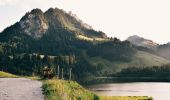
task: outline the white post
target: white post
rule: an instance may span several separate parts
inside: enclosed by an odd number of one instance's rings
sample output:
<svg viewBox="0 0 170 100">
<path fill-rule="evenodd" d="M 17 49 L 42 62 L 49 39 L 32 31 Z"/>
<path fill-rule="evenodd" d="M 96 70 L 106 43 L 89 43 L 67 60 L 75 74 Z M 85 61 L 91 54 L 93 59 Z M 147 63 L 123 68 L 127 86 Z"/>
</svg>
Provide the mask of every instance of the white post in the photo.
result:
<svg viewBox="0 0 170 100">
<path fill-rule="evenodd" d="M 71 82 L 71 80 L 72 68 L 70 68 L 70 75 L 69 79 Z"/>
<path fill-rule="evenodd" d="M 63 67 L 62 70 L 62 79 L 64 79 L 63 76 Z"/>
<path fill-rule="evenodd" d="M 57 75 L 58 73 L 58 79 L 60 74 L 59 66 L 58 64 L 58 70 Z"/>
</svg>

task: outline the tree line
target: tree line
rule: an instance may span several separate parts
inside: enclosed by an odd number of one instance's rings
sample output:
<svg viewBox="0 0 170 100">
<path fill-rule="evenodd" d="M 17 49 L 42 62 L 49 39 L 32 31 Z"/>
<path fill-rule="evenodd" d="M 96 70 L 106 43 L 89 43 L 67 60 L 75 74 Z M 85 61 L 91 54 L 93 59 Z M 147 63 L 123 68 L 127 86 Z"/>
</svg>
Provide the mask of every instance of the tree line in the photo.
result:
<svg viewBox="0 0 170 100">
<path fill-rule="evenodd" d="M 112 76 L 127 77 L 170 77 L 170 64 L 166 64 L 168 65 L 157 66 L 147 67 L 131 67 L 124 69 L 121 70 L 121 71 L 114 75 Z"/>
</svg>

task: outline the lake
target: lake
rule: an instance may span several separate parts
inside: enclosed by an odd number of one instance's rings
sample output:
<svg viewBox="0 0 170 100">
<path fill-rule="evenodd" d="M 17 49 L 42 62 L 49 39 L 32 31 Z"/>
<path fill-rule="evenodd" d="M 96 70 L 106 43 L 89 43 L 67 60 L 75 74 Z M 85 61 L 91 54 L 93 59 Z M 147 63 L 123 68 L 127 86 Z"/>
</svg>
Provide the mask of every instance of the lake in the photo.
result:
<svg viewBox="0 0 170 100">
<path fill-rule="evenodd" d="M 132 83 L 113 83 L 103 84 L 99 84 L 87 86 L 87 88 L 95 93 L 100 95 L 113 96 L 150 96 L 154 98 L 154 100 L 167 100 L 169 97 L 169 100 L 170 100 L 170 83 L 162 82 L 136 82 Z"/>
</svg>

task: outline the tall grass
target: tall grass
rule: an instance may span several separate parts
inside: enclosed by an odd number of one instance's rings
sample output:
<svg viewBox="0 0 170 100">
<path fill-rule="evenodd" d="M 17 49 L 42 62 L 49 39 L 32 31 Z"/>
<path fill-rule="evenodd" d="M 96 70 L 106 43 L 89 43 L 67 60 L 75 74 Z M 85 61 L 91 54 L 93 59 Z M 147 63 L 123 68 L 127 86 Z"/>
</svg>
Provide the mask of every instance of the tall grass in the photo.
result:
<svg viewBox="0 0 170 100">
<path fill-rule="evenodd" d="M 45 96 L 46 95 L 45 99 L 48 100 L 93 100 L 97 98 L 97 96 L 93 93 L 92 93 L 85 89 L 76 82 L 72 81 L 68 81 L 55 79 L 56 80 L 52 79 L 54 80 L 48 80 L 44 81 L 43 88 Z"/>
</svg>

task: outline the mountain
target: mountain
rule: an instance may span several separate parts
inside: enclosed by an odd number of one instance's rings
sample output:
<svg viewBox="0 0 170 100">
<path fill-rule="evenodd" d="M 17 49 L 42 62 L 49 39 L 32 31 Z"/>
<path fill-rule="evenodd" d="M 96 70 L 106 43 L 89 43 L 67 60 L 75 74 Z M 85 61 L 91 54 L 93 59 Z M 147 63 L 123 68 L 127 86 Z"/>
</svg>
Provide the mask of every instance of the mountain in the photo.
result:
<svg viewBox="0 0 170 100">
<path fill-rule="evenodd" d="M 56 68 L 59 64 L 59 66 L 64 69 L 64 74 L 65 78 L 69 78 L 69 69 L 72 68 L 73 72 L 73 78 L 78 81 L 83 82 L 87 82 L 93 79 L 97 76 L 106 76 L 109 74 L 115 73 L 123 68 L 125 68 L 133 66 L 137 67 L 148 66 L 160 65 L 169 63 L 170 61 L 166 59 L 150 53 L 145 51 L 142 51 L 137 48 L 128 41 L 121 41 L 116 38 L 108 38 L 104 32 L 95 30 L 89 25 L 80 20 L 76 15 L 71 12 L 67 13 L 61 9 L 55 8 L 55 9 L 51 8 L 45 12 L 43 12 L 39 9 L 34 9 L 30 12 L 28 12 L 22 17 L 20 21 L 11 26 L 6 28 L 3 32 L 0 33 L 0 68 L 8 72 L 21 75 L 41 75 L 43 67 L 48 66 L 52 68 L 55 74 L 57 72 Z M 152 44 L 149 40 L 145 40 L 148 42 L 142 42 L 148 46 L 154 48 L 157 44 Z M 132 40 L 137 40 L 135 39 L 132 38 Z"/>
<path fill-rule="evenodd" d="M 140 37 L 136 35 L 132 36 L 131 36 L 126 39 L 131 42 L 133 45 L 138 46 L 139 51 L 140 50 L 143 50 L 150 53 L 155 54 L 158 56 L 160 56 L 166 59 L 170 59 L 170 43 L 165 44 L 161 45 L 156 43 L 151 40 L 146 39 L 142 37 Z"/>
<path fill-rule="evenodd" d="M 126 39 L 131 42 L 133 44 L 137 46 L 145 47 L 150 49 L 154 49 L 157 48 L 158 44 L 154 42 L 151 40 L 146 39 L 136 35 L 132 36 L 131 36 Z"/>
<path fill-rule="evenodd" d="M 34 9 L 30 12 L 26 13 L 24 17 L 22 17 L 20 21 L 13 25 L 13 27 L 18 28 L 18 32 L 19 31 L 24 34 L 26 34 L 34 38 L 41 38 L 46 32 L 52 28 L 56 30 L 66 29 L 73 32 L 77 35 L 81 35 L 86 37 L 93 38 L 97 37 L 100 38 L 106 38 L 106 35 L 102 32 L 98 32 L 93 30 L 92 27 L 78 19 L 75 15 L 71 13 L 67 13 L 64 11 L 60 9 L 56 8 L 55 9 L 51 8 L 49 10 L 44 13 L 39 9 Z M 1 33 L 7 32 L 10 27 L 6 29 Z"/>
</svg>

